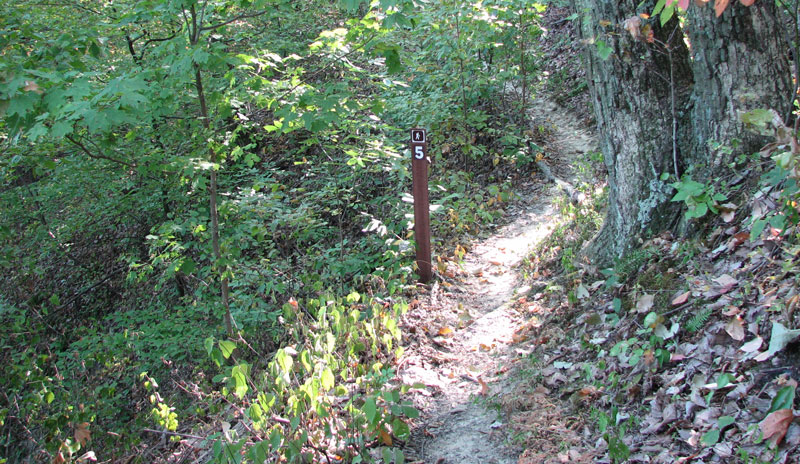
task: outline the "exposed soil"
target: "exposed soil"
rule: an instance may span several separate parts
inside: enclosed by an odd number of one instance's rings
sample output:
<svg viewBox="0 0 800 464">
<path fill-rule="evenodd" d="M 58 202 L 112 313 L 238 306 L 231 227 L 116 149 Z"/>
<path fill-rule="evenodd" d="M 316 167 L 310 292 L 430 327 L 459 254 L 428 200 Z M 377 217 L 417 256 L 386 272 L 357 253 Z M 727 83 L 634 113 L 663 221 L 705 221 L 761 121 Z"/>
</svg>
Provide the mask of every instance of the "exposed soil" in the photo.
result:
<svg viewBox="0 0 800 464">
<path fill-rule="evenodd" d="M 514 387 L 504 374 L 522 354 L 512 344 L 526 328 L 525 315 L 517 311 L 513 303 L 530 289 L 522 286 L 521 264 L 534 246 L 550 233 L 559 220 L 559 211 L 554 202 L 563 192 L 557 184 L 551 183 L 540 173 L 534 172 L 531 178 L 517 190 L 517 201 L 507 208 L 506 223 L 491 236 L 472 245 L 460 263 L 450 263 L 447 271 L 429 288 L 421 288 L 417 303 L 404 320 L 408 349 L 400 363 L 399 376 L 405 384 L 423 383 L 427 388 L 416 393 L 413 399 L 422 416 L 414 430 L 406 451 L 409 461 L 421 463 L 516 463 L 522 450 L 515 447 L 506 425 L 492 403 L 491 398 L 512 392 Z M 592 132 L 582 128 L 575 116 L 545 97 L 532 104 L 531 122 L 534 127 L 545 127 L 551 141 L 545 148 L 545 161 L 557 178 L 572 179 L 571 165 L 576 156 L 595 150 Z"/>
</svg>

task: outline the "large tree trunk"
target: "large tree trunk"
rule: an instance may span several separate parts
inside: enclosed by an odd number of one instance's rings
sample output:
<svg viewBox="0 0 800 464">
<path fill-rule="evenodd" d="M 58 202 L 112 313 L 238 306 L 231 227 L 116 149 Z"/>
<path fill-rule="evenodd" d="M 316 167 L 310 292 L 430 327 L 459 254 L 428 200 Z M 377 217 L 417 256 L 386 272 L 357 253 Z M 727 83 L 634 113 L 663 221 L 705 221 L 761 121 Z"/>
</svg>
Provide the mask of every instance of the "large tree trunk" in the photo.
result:
<svg viewBox="0 0 800 464">
<path fill-rule="evenodd" d="M 691 71 L 688 66 L 688 52 L 676 19 L 672 19 L 662 29 L 657 21 L 653 23 L 654 38 L 659 44 L 634 39 L 622 26 L 625 21 L 641 12 L 652 11 L 655 2 L 646 2 L 644 7 L 637 12 L 638 0 L 577 0 L 576 11 L 585 11 L 581 26 L 581 37 L 587 44 L 585 61 L 600 137 L 600 143 L 609 174 L 609 202 L 604 226 L 589 246 L 588 254 L 595 262 L 605 265 L 622 255 L 632 246 L 647 228 L 663 228 L 676 216 L 660 210 L 668 200 L 668 187 L 658 179 L 663 172 L 673 172 L 674 139 L 682 134 L 673 134 L 673 116 L 679 118 L 676 128 L 687 128 L 685 111 L 673 113 L 673 97 L 678 110 L 684 109 L 688 101 L 688 89 L 691 85 Z M 601 59 L 599 41 L 613 47 L 613 54 L 606 59 Z M 663 44 L 670 44 L 671 54 Z"/>
<path fill-rule="evenodd" d="M 720 168 L 730 162 L 737 153 L 756 151 L 766 140 L 745 130 L 739 119 L 741 111 L 759 107 L 774 108 L 784 115 L 792 92 L 789 67 L 775 3 L 765 0 L 747 8 L 733 3 L 721 17 L 716 18 L 711 3 L 702 6 L 690 5 L 686 28 L 680 28 L 675 17 L 662 28 L 657 17 L 648 21 L 654 32 L 654 43 L 633 38 L 624 26 L 626 20 L 653 11 L 655 1 L 645 1 L 639 9 L 637 0 L 576 0 L 576 10 L 584 13 L 581 26 L 582 38 L 586 44 L 585 61 L 603 152 L 609 173 L 609 202 L 604 226 L 584 251 L 597 265 L 608 265 L 634 247 L 644 235 L 675 227 L 678 223 L 675 205 L 670 204 L 671 188 L 659 179 L 662 173 L 677 175 L 690 172 L 694 179 L 703 182 L 721 174 Z M 614 53 L 605 60 L 600 58 L 598 40 L 612 47 Z M 717 148 L 710 141 L 730 145 L 734 139 L 740 142 L 734 151 Z M 683 29 L 688 31 L 691 55 L 684 42 Z"/>
<path fill-rule="evenodd" d="M 761 0 L 748 8 L 734 1 L 720 17 L 716 17 L 711 3 L 690 8 L 686 27 L 692 48 L 692 68 L 695 78 L 692 100 L 691 118 L 693 134 L 689 148 L 686 152 L 688 164 L 694 167 L 693 177 L 700 181 L 706 181 L 721 173 L 720 169 L 732 160 L 732 154 L 755 152 L 767 142 L 765 138 L 744 128 L 740 119 L 740 113 L 757 108 L 774 109 L 784 116 L 791 104 L 793 90 L 786 43 L 783 37 L 783 27 L 779 20 L 779 12 L 774 2 Z M 735 138 L 740 142 L 735 151 L 715 149 L 719 144 L 730 145 Z"/>
</svg>

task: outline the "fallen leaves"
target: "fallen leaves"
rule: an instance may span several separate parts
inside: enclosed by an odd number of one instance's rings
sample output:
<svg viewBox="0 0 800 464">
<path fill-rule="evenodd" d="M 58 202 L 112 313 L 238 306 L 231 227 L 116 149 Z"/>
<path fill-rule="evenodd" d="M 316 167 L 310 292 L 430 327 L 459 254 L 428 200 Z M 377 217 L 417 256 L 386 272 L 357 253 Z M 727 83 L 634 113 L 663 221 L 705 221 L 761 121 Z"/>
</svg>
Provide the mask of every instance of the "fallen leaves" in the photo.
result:
<svg viewBox="0 0 800 464">
<path fill-rule="evenodd" d="M 744 340 L 745 336 L 745 331 L 743 321 L 740 316 L 736 316 L 731 319 L 725 326 L 725 331 L 735 340 L 740 341 Z"/>
<path fill-rule="evenodd" d="M 687 291 L 675 297 L 671 302 L 672 306 L 679 306 L 686 303 L 691 293 L 690 291 Z"/>
<path fill-rule="evenodd" d="M 760 428 L 763 434 L 763 437 L 769 441 L 773 446 L 777 446 L 785 436 L 789 426 L 794 418 L 793 413 L 791 409 L 782 409 L 770 413 L 760 424 Z"/>
<path fill-rule="evenodd" d="M 654 304 L 654 295 L 644 294 L 639 297 L 637 301 L 636 308 L 638 313 L 646 313 L 650 311 Z"/>
<path fill-rule="evenodd" d="M 489 391 L 489 389 L 488 385 L 482 378 L 478 377 L 477 380 L 480 386 L 480 390 L 479 394 L 484 397 L 488 395 Z"/>
</svg>

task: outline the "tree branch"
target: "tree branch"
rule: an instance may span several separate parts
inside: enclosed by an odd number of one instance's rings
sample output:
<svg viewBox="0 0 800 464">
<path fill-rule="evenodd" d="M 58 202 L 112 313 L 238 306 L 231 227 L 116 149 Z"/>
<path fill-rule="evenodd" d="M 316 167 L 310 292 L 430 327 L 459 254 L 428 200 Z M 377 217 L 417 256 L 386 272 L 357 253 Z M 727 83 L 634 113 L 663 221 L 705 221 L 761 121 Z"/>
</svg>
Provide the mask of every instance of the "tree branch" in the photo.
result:
<svg viewBox="0 0 800 464">
<path fill-rule="evenodd" d="M 102 159 L 110 161 L 126 166 L 130 168 L 136 168 L 135 164 L 128 163 L 128 162 L 107 156 L 99 154 L 94 154 L 80 141 L 74 139 L 71 135 L 67 135 L 64 137 L 82 150 L 85 154 L 91 158 L 96 159 Z"/>
<path fill-rule="evenodd" d="M 267 9 L 263 11 L 247 14 L 243 14 L 217 24 L 203 27 L 200 28 L 200 32 L 201 31 L 213 30 L 231 23 L 239 20 L 251 18 L 261 16 L 267 13 Z"/>
</svg>

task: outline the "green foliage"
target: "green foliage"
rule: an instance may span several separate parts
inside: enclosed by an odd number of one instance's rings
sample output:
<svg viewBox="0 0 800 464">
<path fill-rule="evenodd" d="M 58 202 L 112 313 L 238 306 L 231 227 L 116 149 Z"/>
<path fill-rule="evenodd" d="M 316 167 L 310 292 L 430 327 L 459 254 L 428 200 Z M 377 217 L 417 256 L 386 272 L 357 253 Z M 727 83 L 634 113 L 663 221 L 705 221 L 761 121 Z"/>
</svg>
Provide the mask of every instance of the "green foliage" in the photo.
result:
<svg viewBox="0 0 800 464">
<path fill-rule="evenodd" d="M 686 323 L 685 327 L 687 331 L 692 332 L 696 332 L 702 328 L 705 324 L 713 312 L 712 308 L 705 308 L 696 314 Z"/>
<path fill-rule="evenodd" d="M 408 307 L 402 304 L 387 307 L 375 301 L 361 301 L 361 295 L 352 292 L 346 299 L 325 295 L 321 298 L 285 305 L 283 314 L 288 325 L 288 335 L 294 343 L 278 350 L 261 375 L 254 377 L 251 370 L 241 363 L 222 367 L 222 373 L 214 377 L 213 382 L 224 385 L 219 391 L 229 401 L 245 410 L 252 423 L 252 435 L 237 437 L 236 446 L 248 462 L 260 462 L 279 456 L 289 462 L 305 462 L 318 459 L 314 443 L 340 443 L 346 445 L 336 452 L 348 462 L 360 462 L 368 457 L 364 446 L 375 440 L 388 447 L 390 453 L 398 457 L 398 451 L 391 448 L 394 438 L 404 440 L 410 434 L 406 420 L 418 417 L 418 411 L 400 397 L 409 387 L 385 387 L 394 374 L 386 365 L 403 351 L 394 345 L 401 339 L 396 320 Z M 228 445 L 221 445 L 215 451 L 217 462 L 226 462 L 231 450 Z M 205 345 L 213 360 L 218 360 L 213 353 L 224 344 L 207 338 Z M 259 436 L 269 443 L 269 448 L 263 448 Z"/>
<path fill-rule="evenodd" d="M 670 185 L 678 191 L 670 201 L 677 202 L 684 202 L 688 208 L 685 214 L 686 219 L 700 218 L 704 216 L 710 211 L 715 214 L 719 214 L 718 203 L 727 200 L 727 195 L 715 192 L 714 186 L 710 184 L 702 184 L 693 180 L 687 174 L 679 180 Z"/>
<path fill-rule="evenodd" d="M 385 442 L 407 436 L 406 420 L 417 413 L 400 398 L 404 388 L 388 387 L 390 359 L 398 349 L 400 302 L 385 307 L 380 301 L 399 301 L 412 277 L 410 206 L 403 198 L 411 183 L 404 147 L 409 126 L 428 127 L 436 157 L 431 177 L 435 237 L 442 249 L 493 224 L 511 197 L 510 172 L 530 165 L 519 107 L 507 90 L 512 83 L 535 77 L 539 4 L 510 0 L 483 5 L 446 2 L 419 10 L 412 1 L 333 2 L 152 0 L 75 6 L 9 1 L 0 20 L 0 176 L 5 186 L 0 192 L 0 283 L 7 289 L 0 313 L 5 398 L 0 405 L 1 442 L 13 460 L 38 453 L 54 459 L 65 448 L 125 451 L 146 439 L 138 430 L 147 425 L 175 431 L 223 410 L 213 401 L 198 412 L 168 378 L 195 379 L 212 397 L 240 405 L 260 427 L 258 437 L 208 437 L 220 461 L 243 452 L 255 463 L 280 455 L 299 462 L 324 440 L 343 440 L 348 458 L 366 460 L 365 443 L 378 440 L 398 462 L 403 454 Z M 88 443 L 74 440 L 76 424 L 119 434 L 96 432 Z M 239 332 L 221 337 L 223 315 L 229 310 Z M 222 280 L 229 285 L 228 302 L 219 290 Z M 304 303 L 300 309 L 287 302 L 289 295 Z M 271 422 L 272 415 L 288 418 L 289 424 Z M 365 295 L 351 302 L 346 295 Z"/>
<path fill-rule="evenodd" d="M 791 386 L 785 386 L 780 389 L 772 400 L 770 407 L 767 414 L 783 409 L 793 409 L 795 396 L 795 388 Z"/>
<path fill-rule="evenodd" d="M 717 427 L 712 429 L 707 432 L 702 436 L 700 441 L 703 445 L 708 446 L 712 446 L 716 445 L 719 440 L 721 431 L 725 428 L 731 425 L 735 422 L 734 418 L 730 416 L 720 416 L 717 421 Z"/>
</svg>

